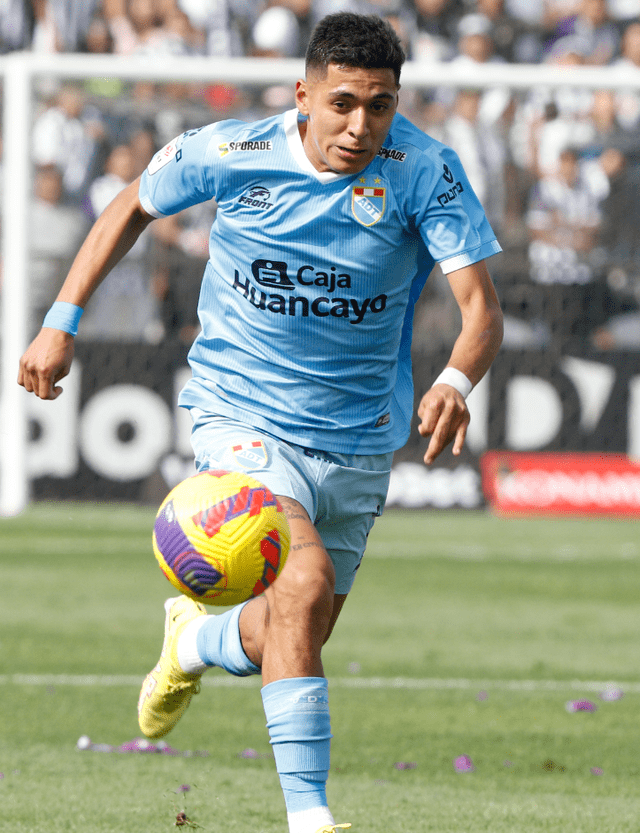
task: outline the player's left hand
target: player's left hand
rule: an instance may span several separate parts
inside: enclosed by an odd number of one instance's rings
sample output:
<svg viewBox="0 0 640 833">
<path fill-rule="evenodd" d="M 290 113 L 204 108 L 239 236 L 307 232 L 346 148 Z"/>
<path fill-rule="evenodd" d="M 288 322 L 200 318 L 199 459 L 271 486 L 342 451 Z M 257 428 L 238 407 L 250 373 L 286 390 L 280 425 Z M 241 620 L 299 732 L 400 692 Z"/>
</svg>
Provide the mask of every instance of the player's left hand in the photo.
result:
<svg viewBox="0 0 640 833">
<path fill-rule="evenodd" d="M 418 408 L 418 415 L 421 420 L 418 430 L 421 435 L 430 438 L 429 444 L 424 457 L 425 464 L 430 465 L 449 443 L 453 441 L 452 453 L 457 456 L 461 453 L 465 440 L 470 417 L 466 403 L 462 395 L 454 387 L 441 383 L 433 386 L 423 397 Z"/>
</svg>

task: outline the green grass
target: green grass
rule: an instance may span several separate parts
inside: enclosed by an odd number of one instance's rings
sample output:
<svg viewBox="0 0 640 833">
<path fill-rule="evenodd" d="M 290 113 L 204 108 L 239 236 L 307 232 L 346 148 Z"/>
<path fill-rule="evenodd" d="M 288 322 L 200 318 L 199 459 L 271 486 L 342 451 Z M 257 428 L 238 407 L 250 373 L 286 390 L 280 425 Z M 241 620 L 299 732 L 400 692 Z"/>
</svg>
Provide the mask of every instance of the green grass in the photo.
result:
<svg viewBox="0 0 640 833">
<path fill-rule="evenodd" d="M 389 512 L 376 524 L 360 575 L 323 658 L 330 685 L 334 736 L 329 798 L 337 818 L 354 822 L 353 833 L 433 833 L 637 832 L 640 814 L 638 713 L 640 653 L 638 618 L 640 541 L 635 522 L 605 520 L 501 519 L 482 513 Z M 0 520 L 0 769 L 0 830 L 24 833 L 171 831 L 181 809 L 205 832 L 285 833 L 284 808 L 270 752 L 256 679 L 228 685 L 228 678 L 215 670 L 168 741 L 179 751 L 208 751 L 208 757 L 78 752 L 76 739 L 85 733 L 98 743 L 120 744 L 139 735 L 136 718 L 138 683 L 157 658 L 162 629 L 162 600 L 173 591 L 154 563 L 149 540 L 154 511 L 132 507 L 39 504 L 19 518 Z M 626 695 L 616 702 L 602 702 L 597 693 L 609 679 L 620 683 Z M 568 713 L 566 701 L 588 696 L 598 711 Z M 456 773 L 452 761 L 461 754 L 473 759 L 474 772 Z M 90 675 L 105 675 L 110 685 L 98 685 Z M 242 757 L 246 748 L 255 749 L 259 757 Z"/>
</svg>

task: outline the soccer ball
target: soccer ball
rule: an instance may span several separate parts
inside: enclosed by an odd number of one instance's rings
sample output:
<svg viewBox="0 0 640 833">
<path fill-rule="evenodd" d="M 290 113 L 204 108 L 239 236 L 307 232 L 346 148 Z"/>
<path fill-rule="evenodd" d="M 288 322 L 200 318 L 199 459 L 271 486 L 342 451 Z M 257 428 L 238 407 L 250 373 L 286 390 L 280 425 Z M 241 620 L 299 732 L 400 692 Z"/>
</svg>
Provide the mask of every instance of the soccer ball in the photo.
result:
<svg viewBox="0 0 640 833">
<path fill-rule="evenodd" d="M 284 512 L 276 497 L 260 482 L 241 472 L 211 470 L 194 475 L 181 482 L 167 495 L 156 516 L 153 534 L 154 554 L 167 578 L 181 593 L 206 604 L 225 606 L 237 604 L 259 595 L 273 582 L 282 570 L 289 551 L 290 531 Z"/>
</svg>

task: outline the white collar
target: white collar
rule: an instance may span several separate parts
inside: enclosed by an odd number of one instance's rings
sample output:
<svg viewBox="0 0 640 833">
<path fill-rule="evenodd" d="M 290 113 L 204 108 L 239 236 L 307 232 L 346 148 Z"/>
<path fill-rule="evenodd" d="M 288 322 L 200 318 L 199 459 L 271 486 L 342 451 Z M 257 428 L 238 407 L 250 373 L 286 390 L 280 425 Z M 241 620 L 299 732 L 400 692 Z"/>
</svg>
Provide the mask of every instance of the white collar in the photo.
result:
<svg viewBox="0 0 640 833">
<path fill-rule="evenodd" d="M 318 171 L 313 165 L 305 152 L 298 125 L 299 119 L 299 111 L 295 108 L 285 112 L 283 123 L 285 133 L 290 150 L 295 160 L 301 169 L 315 178 L 322 183 L 330 183 L 348 177 L 352 176 L 352 174 L 340 174 L 332 171 L 322 172 Z"/>
</svg>

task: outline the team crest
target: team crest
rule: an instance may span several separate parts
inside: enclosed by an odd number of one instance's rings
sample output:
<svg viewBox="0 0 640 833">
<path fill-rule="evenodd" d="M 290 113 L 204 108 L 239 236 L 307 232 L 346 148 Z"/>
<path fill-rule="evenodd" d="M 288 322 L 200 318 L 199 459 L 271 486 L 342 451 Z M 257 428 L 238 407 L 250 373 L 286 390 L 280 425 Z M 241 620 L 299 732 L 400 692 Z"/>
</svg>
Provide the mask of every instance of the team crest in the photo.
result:
<svg viewBox="0 0 640 833">
<path fill-rule="evenodd" d="M 265 467 L 268 461 L 268 455 L 266 450 L 262 441 L 258 440 L 234 445 L 231 448 L 235 461 L 244 468 L 248 469 L 261 468 Z"/>
<path fill-rule="evenodd" d="M 386 202 L 386 189 L 381 187 L 367 187 L 360 185 L 352 188 L 352 212 L 355 218 L 364 226 L 371 226 L 378 222 L 382 217 L 384 213 Z"/>
</svg>

